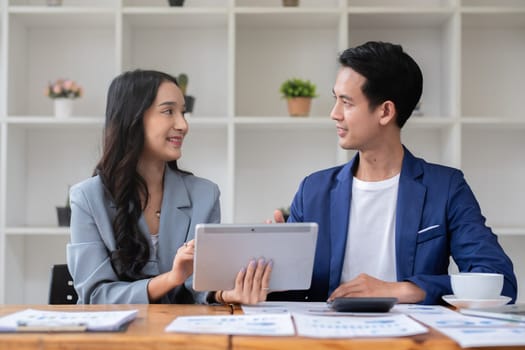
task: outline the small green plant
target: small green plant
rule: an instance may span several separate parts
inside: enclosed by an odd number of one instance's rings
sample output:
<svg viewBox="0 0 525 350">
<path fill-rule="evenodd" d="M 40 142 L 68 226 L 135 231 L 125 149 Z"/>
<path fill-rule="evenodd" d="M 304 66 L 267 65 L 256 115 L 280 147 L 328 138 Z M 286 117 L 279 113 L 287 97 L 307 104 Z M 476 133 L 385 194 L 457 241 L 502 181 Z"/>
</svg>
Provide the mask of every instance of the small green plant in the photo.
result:
<svg viewBox="0 0 525 350">
<path fill-rule="evenodd" d="M 188 79 L 189 81 L 187 74 L 183 73 L 182 73 L 178 75 L 176 79 L 183 94 L 184 95 L 186 96 L 186 94 L 188 83 Z"/>
<path fill-rule="evenodd" d="M 280 91 L 283 97 L 287 99 L 297 97 L 303 97 L 314 98 L 318 96 L 316 93 L 316 85 L 312 83 L 308 80 L 304 80 L 296 78 L 292 78 L 283 82 L 280 88 Z"/>
</svg>

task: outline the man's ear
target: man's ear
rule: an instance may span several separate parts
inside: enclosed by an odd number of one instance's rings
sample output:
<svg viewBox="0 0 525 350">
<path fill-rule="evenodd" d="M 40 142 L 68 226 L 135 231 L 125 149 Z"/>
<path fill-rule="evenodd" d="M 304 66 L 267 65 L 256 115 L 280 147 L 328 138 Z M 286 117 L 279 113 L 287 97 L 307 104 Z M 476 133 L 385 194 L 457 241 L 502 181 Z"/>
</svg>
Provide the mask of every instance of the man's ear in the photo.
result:
<svg viewBox="0 0 525 350">
<path fill-rule="evenodd" d="M 379 121 L 381 125 L 385 126 L 390 123 L 394 122 L 395 124 L 395 119 L 397 114 L 395 105 L 392 101 L 388 100 L 384 102 L 379 106 L 379 111 L 381 111 L 381 113 Z"/>
</svg>

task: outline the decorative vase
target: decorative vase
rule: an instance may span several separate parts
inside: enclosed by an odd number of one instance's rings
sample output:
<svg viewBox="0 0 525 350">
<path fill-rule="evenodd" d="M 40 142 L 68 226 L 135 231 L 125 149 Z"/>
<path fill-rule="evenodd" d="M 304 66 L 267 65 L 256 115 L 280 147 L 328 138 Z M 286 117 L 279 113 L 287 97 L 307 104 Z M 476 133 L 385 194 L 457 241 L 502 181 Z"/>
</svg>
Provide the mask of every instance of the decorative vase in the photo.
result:
<svg viewBox="0 0 525 350">
<path fill-rule="evenodd" d="M 288 111 L 290 116 L 308 116 L 310 111 L 311 99 L 310 97 L 295 97 L 293 98 L 289 98 L 288 101 Z"/>
<path fill-rule="evenodd" d="M 46 0 L 47 7 L 48 6 L 61 6 L 62 4 L 62 0 Z"/>
<path fill-rule="evenodd" d="M 71 212 L 71 208 L 69 207 L 56 207 L 57 212 L 58 224 L 60 227 L 70 226 Z"/>
<path fill-rule="evenodd" d="M 169 1 L 169 5 L 172 6 L 183 6 L 184 2 L 184 0 L 167 0 Z"/>
<path fill-rule="evenodd" d="M 295 7 L 299 5 L 299 0 L 283 0 L 283 2 L 282 0 L 283 6 L 290 7 Z"/>
<path fill-rule="evenodd" d="M 184 95 L 185 103 L 186 113 L 190 114 L 193 112 L 195 101 L 196 100 L 194 96 L 188 95 Z"/>
<path fill-rule="evenodd" d="M 72 115 L 73 107 L 73 99 L 67 98 L 55 98 L 54 101 L 54 113 L 56 118 L 67 118 L 71 116 Z"/>
</svg>

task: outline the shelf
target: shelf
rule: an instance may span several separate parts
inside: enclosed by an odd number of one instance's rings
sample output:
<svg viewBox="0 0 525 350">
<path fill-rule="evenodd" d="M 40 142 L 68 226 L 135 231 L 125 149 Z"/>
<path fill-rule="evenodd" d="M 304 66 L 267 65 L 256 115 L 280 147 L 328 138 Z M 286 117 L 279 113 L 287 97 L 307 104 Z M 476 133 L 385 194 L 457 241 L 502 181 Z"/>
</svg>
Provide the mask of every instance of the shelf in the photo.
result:
<svg viewBox="0 0 525 350">
<path fill-rule="evenodd" d="M 138 28 L 193 28 L 197 29 L 208 28 L 227 28 L 227 13 L 225 9 L 209 8 L 191 8 L 169 9 L 150 7 L 146 8 L 128 8 L 123 10 L 125 24 Z"/>
<path fill-rule="evenodd" d="M 318 97 L 312 100 L 310 115 L 328 115 L 333 105 L 332 88 L 337 69 L 337 57 L 339 41 L 339 17 L 334 15 L 294 14 L 266 15 L 242 15 L 236 20 L 235 65 L 235 114 L 241 116 L 288 116 L 286 100 L 282 99 L 279 90 L 283 81 L 293 77 L 309 80 L 317 86 Z M 254 69 L 259 72 L 256 85 L 253 79 Z M 283 28 L 287 22 L 297 24 Z M 316 24 L 307 23 L 321 23 L 321 28 Z M 310 49 L 315 44 L 316 50 Z M 329 23 L 323 23 L 327 18 Z M 297 19 L 292 21 L 288 17 Z M 264 25 L 267 19 L 269 24 Z"/>
<path fill-rule="evenodd" d="M 10 116 L 33 115 L 48 116 L 52 114 L 53 103 L 43 92 L 49 81 L 53 81 L 59 78 L 67 78 L 72 79 L 82 86 L 85 92 L 82 98 L 75 100 L 73 114 L 81 116 L 103 116 L 107 85 L 116 74 L 115 41 L 115 13 L 109 12 L 102 14 L 96 13 L 84 13 L 72 10 L 65 13 L 19 13 L 11 14 L 8 28 L 10 35 L 9 45 L 7 49 L 9 66 L 7 88 L 7 112 Z M 60 25 L 69 27 L 65 32 Z"/>
<path fill-rule="evenodd" d="M 395 2 L 396 8 L 398 8 L 409 11 L 413 9 L 432 9 L 447 8 L 451 7 L 451 2 L 447 0 L 427 0 L 423 1 L 419 0 L 396 0 Z M 376 8 L 380 10 L 387 8 L 391 8 L 394 2 L 390 0 L 347 0 L 347 3 L 350 8 L 359 7 L 365 7 Z"/>
<path fill-rule="evenodd" d="M 225 85 L 228 80 L 228 33 L 227 16 L 219 13 L 195 13 L 187 15 L 154 13 L 156 14 L 127 14 L 123 16 L 122 63 L 123 70 L 140 69 L 156 69 L 176 76 L 181 73 L 185 72 L 189 76 L 188 94 L 196 97 L 192 118 L 210 117 L 219 118 L 229 115 L 228 104 L 228 90 Z M 215 84 L 223 84 L 222 89 Z"/>
<path fill-rule="evenodd" d="M 509 118 L 487 117 L 463 117 L 460 119 L 462 124 L 466 128 L 470 129 L 501 130 L 516 130 L 525 129 L 525 113 L 521 119 L 517 118 Z"/>
<path fill-rule="evenodd" d="M 127 10 L 129 8 L 158 8 L 162 10 L 171 11 L 188 11 L 196 9 L 207 8 L 221 8 L 226 9 L 228 5 L 228 0 L 186 0 L 183 6 L 170 6 L 168 0 L 122 0 L 122 5 L 124 10 Z"/>
<path fill-rule="evenodd" d="M 339 6 L 339 0 L 299 0 L 299 6 L 294 7 L 292 6 L 288 7 L 283 5 L 282 0 L 234 0 L 234 5 L 238 8 L 242 9 L 247 8 L 267 8 L 271 9 L 275 11 L 279 10 L 292 12 L 295 11 L 300 11 L 312 9 L 337 9 Z"/>
<path fill-rule="evenodd" d="M 287 127 L 272 130 L 271 134 L 262 132 L 258 128 L 236 129 L 235 140 L 235 157 L 236 161 L 235 174 L 235 208 L 234 215 L 236 222 L 245 223 L 264 222 L 266 218 L 271 218 L 275 209 L 290 204 L 301 180 L 308 174 L 320 169 L 330 167 L 337 163 L 337 136 L 333 123 L 330 128 L 323 128 L 315 127 L 301 130 L 301 132 L 294 132 Z M 283 166 L 287 164 L 293 164 L 293 166 Z"/>
<path fill-rule="evenodd" d="M 104 123 L 104 119 L 100 117 L 85 117 L 75 116 L 70 118 L 64 119 L 58 119 L 54 117 L 36 116 L 14 116 L 12 117 L 7 117 L 5 120 L 8 125 L 32 128 L 35 127 L 60 127 L 83 126 L 91 126 L 99 128 L 103 127 Z"/>
<path fill-rule="evenodd" d="M 8 236 L 29 236 L 27 235 L 36 236 L 57 235 L 61 236 L 70 234 L 70 230 L 69 227 L 26 227 L 5 227 L 5 234 Z"/>
<path fill-rule="evenodd" d="M 380 9 L 372 8 L 356 8 L 348 10 L 349 16 L 349 24 L 356 28 L 370 28 L 370 23 L 374 23 L 374 28 L 389 28 L 391 27 L 409 29 L 420 28 L 436 28 L 444 26 L 448 23 L 455 13 L 453 9 L 404 9 L 397 7 L 385 8 Z"/>
<path fill-rule="evenodd" d="M 238 7 L 234 8 L 234 13 L 239 14 L 267 15 L 287 15 L 297 17 L 304 15 L 313 14 L 330 15 L 339 15 L 341 11 L 337 8 L 325 7 L 264 7 Z"/>
<path fill-rule="evenodd" d="M 467 8 L 495 11 L 499 9 L 509 9 L 514 10 L 521 9 L 525 9 L 525 3 L 521 0 L 460 0 L 460 5 L 461 3 L 462 8 Z"/>
<path fill-rule="evenodd" d="M 191 116 L 187 116 L 186 119 L 190 127 L 206 128 L 219 129 L 226 127 L 228 124 L 228 118 L 222 117 L 211 117 Z"/>
<path fill-rule="evenodd" d="M 10 18 L 29 28 L 61 28 L 68 27 L 69 29 L 78 28 L 92 28 L 109 27 L 115 25 L 115 17 L 113 9 L 103 8 L 98 8 L 58 7 L 43 7 L 17 6 L 15 7 L 10 7 L 8 11 L 10 15 Z"/>
<path fill-rule="evenodd" d="M 411 116 L 406 123 L 404 127 L 410 129 L 445 129 L 449 128 L 457 123 L 459 119 L 458 118 L 442 117 L 420 116 Z"/>
<path fill-rule="evenodd" d="M 62 5 L 58 6 L 46 5 L 46 0 L 6 0 L 5 3 L 8 8 L 38 8 L 47 9 L 51 11 L 55 10 L 75 8 L 101 8 L 116 9 L 118 0 L 64 0 Z"/>
<path fill-rule="evenodd" d="M 122 72 L 138 68 L 164 71 L 175 76 L 185 72 L 189 77 L 188 93 L 196 98 L 195 110 L 187 118 L 189 128 L 178 164 L 181 168 L 219 184 L 223 223 L 262 222 L 271 216 L 275 208 L 289 205 L 302 179 L 314 171 L 343 164 L 357 152 L 340 150 L 334 121 L 329 117 L 334 103 L 332 89 L 339 67 L 337 58 L 344 49 L 372 40 L 399 43 L 419 63 L 425 77 L 421 107 L 424 116 L 412 116 L 402 131 L 402 142 L 419 158 L 461 169 L 478 199 L 487 221 L 512 253 L 515 266 L 524 266 L 525 222 L 523 202 L 525 166 L 521 152 L 525 149 L 525 113 L 521 109 L 525 88 L 525 0 L 300 0 L 299 7 L 284 7 L 281 0 L 186 0 L 183 7 L 170 7 L 167 0 L 64 0 L 64 6 L 47 7 L 44 0 L 0 0 L 0 145 L 0 266 L 0 303 L 45 303 L 49 263 L 64 262 L 69 229 L 57 227 L 55 205 L 63 205 L 69 186 L 90 177 L 101 154 L 107 89 L 114 77 Z M 309 117 L 290 117 L 279 89 L 283 81 L 294 76 L 316 83 L 318 98 L 313 99 Z M 82 86 L 86 94 L 75 101 L 73 116 L 67 119 L 53 118 L 53 101 L 42 93 L 48 82 L 60 78 L 72 78 Z M 517 270 L 521 290 L 525 290 L 525 271 Z"/>
<path fill-rule="evenodd" d="M 60 119 L 53 117 L 31 116 L 15 116 L 6 118 L 3 120 L 9 125 L 29 128 L 40 127 L 64 127 L 66 128 L 78 126 L 82 126 L 100 128 L 104 128 L 105 119 L 100 117 L 86 117 L 76 116 L 65 119 Z M 218 128 L 225 127 L 228 123 L 228 118 L 222 117 L 212 117 L 188 116 L 186 118 L 190 126 L 196 126 L 200 128 Z"/>
<path fill-rule="evenodd" d="M 525 237 L 525 227 L 493 227 L 493 232 L 499 236 L 517 236 L 517 237 L 521 236 Z"/>
<path fill-rule="evenodd" d="M 462 108 L 461 115 L 467 116 L 490 117 L 496 116 L 511 119 L 523 117 L 521 102 L 523 101 L 525 88 L 525 71 L 522 67 L 525 60 L 525 11 L 520 14 L 491 15 L 487 14 L 467 14 L 462 16 L 462 22 L 461 41 L 463 45 L 461 53 L 461 102 Z M 496 61 L 497 69 L 493 68 Z M 516 22 L 520 22 L 518 27 Z M 491 45 L 487 46 L 488 41 Z"/>
<path fill-rule="evenodd" d="M 462 24 L 465 28 L 472 29 L 525 29 L 525 7 L 521 9 L 486 9 L 484 10 L 476 8 L 470 9 L 462 9 Z"/>
<path fill-rule="evenodd" d="M 102 137 L 102 128 L 95 124 L 84 124 L 70 125 L 54 123 L 36 125 L 26 124 L 7 124 L 8 136 L 6 145 L 9 150 L 6 161 L 6 180 L 8 184 L 4 195 L 9 205 L 5 208 L 6 214 L 6 226 L 29 226 L 44 227 L 56 225 L 56 205 L 63 205 L 67 197 L 68 187 L 91 176 L 101 153 Z"/>
<path fill-rule="evenodd" d="M 327 9 L 306 9 L 291 11 L 287 11 L 284 9 L 260 8 L 254 9 L 236 9 L 236 24 L 240 30 L 251 29 L 255 28 L 271 30 L 282 29 L 306 29 L 310 30 L 315 29 L 332 29 L 337 30 L 340 15 L 337 10 Z"/>
<path fill-rule="evenodd" d="M 302 129 L 300 130 L 309 129 L 333 130 L 335 134 L 335 122 L 328 117 L 315 116 L 303 117 L 294 117 L 284 116 L 282 117 L 236 117 L 235 120 L 236 129 L 243 129 L 247 130 L 254 129 L 275 129 L 279 130 L 284 129 Z"/>
<path fill-rule="evenodd" d="M 525 149 L 524 128 L 514 128 L 498 129 L 486 127 L 481 128 L 463 127 L 461 134 L 461 157 L 462 161 L 461 168 L 464 172 L 467 180 L 478 200 L 482 209 L 482 212 L 490 226 L 499 227 L 525 227 L 525 218 L 523 214 L 524 204 L 521 194 L 525 193 L 525 165 L 521 151 Z"/>
</svg>

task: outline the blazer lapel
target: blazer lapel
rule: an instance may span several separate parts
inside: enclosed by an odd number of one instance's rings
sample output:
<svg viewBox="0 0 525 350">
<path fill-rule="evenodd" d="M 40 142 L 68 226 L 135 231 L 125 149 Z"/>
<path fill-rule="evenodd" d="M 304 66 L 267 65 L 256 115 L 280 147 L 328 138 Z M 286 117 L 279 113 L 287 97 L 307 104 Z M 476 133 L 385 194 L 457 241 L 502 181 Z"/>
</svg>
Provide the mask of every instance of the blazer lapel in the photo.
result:
<svg viewBox="0 0 525 350">
<path fill-rule="evenodd" d="M 330 260 L 329 295 L 339 286 L 344 259 L 348 229 L 353 174 L 352 170 L 359 160 L 357 154 L 352 160 L 343 167 L 337 177 L 337 185 L 331 190 L 330 197 L 330 239 L 331 253 Z"/>
<path fill-rule="evenodd" d="M 160 271 L 168 271 L 172 269 L 173 260 L 178 248 L 185 242 L 189 231 L 190 217 L 183 208 L 191 208 L 191 203 L 188 191 L 181 175 L 166 166 L 164 178 L 164 187 L 159 230 L 159 245 L 158 249 Z"/>
<path fill-rule="evenodd" d="M 426 193 L 426 187 L 416 180 L 424 173 L 422 167 L 418 160 L 405 148 L 403 163 L 399 183 L 398 195 L 396 211 L 396 262 L 397 278 L 399 282 L 405 278 L 413 275 L 417 236 L 417 232 L 420 224 Z"/>
</svg>

